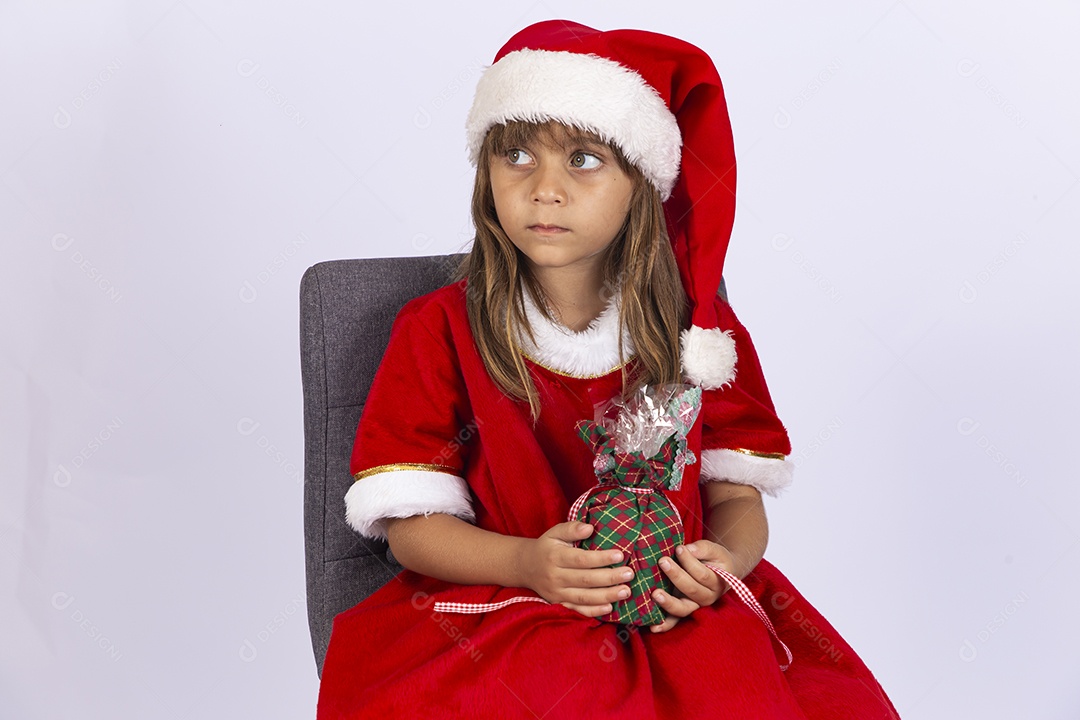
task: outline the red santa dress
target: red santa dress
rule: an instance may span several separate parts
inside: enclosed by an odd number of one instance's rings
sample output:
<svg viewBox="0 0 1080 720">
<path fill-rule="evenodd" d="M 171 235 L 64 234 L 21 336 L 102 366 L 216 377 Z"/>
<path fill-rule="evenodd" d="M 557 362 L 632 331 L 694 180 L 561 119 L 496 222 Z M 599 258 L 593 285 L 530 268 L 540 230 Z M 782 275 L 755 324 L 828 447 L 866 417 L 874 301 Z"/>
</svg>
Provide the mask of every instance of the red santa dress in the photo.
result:
<svg viewBox="0 0 1080 720">
<path fill-rule="evenodd" d="M 783 671 L 784 654 L 760 619 L 731 591 L 659 634 L 589 618 L 555 603 L 519 602 L 486 614 L 457 614 L 435 610 L 435 602 L 486 603 L 535 594 L 529 589 L 448 583 L 406 569 L 360 604 L 336 616 L 323 671 L 318 704 L 319 719 L 400 717 L 654 719 L 722 718 L 852 720 L 899 717 L 876 678 L 837 631 L 770 562 L 763 559 L 743 581 L 767 614 L 794 661 Z M 526 362 L 541 397 L 542 412 L 534 428 L 526 404 L 506 397 L 487 375 L 467 321 L 464 280 L 411 301 L 399 312 L 358 428 L 351 469 L 357 479 L 346 498 L 349 524 L 367 537 L 386 538 L 382 518 L 437 512 L 451 513 L 492 532 L 535 538 L 565 520 L 572 501 L 596 483 L 590 450 L 574 433 L 575 422 L 592 418 L 595 405 L 619 393 L 621 378 L 618 350 L 617 296 L 587 330 L 577 334 L 544 320 L 529 301 L 525 305 L 538 342 L 522 344 Z M 750 338 L 727 304 L 717 298 L 717 313 L 735 335 L 739 369 L 733 385 L 703 393 L 702 411 L 687 441 L 701 462 L 686 467 L 681 489 L 666 493 L 682 517 L 687 544 L 704 536 L 702 483 L 720 478 L 751 485 L 774 496 L 791 482 L 789 439 L 773 408 Z"/>
</svg>

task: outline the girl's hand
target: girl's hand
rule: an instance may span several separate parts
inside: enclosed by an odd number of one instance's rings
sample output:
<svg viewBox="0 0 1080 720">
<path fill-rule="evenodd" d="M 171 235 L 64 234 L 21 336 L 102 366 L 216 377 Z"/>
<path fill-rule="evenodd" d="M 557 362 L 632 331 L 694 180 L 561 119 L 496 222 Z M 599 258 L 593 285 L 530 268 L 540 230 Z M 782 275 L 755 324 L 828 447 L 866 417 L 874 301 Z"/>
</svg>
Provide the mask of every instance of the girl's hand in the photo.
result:
<svg viewBox="0 0 1080 720">
<path fill-rule="evenodd" d="M 677 563 L 671 558 L 661 558 L 660 567 L 675 585 L 678 596 L 674 597 L 661 590 L 653 590 L 653 598 L 669 614 L 663 623 L 651 627 L 652 633 L 666 632 L 676 625 L 681 618 L 686 617 L 701 607 L 713 604 L 730 588 L 729 584 L 702 563 L 708 562 L 739 576 L 734 557 L 726 547 L 704 539 L 676 548 Z"/>
<path fill-rule="evenodd" d="M 587 550 L 575 547 L 573 543 L 587 538 L 594 528 L 586 523 L 571 521 L 556 525 L 536 539 L 525 539 L 521 559 L 521 569 L 525 585 L 550 602 L 557 603 L 588 617 L 596 617 L 612 611 L 614 602 L 630 595 L 630 587 L 619 583 L 628 582 L 634 575 L 629 567 L 612 568 L 608 565 L 624 561 L 623 552 L 616 550 Z"/>
</svg>

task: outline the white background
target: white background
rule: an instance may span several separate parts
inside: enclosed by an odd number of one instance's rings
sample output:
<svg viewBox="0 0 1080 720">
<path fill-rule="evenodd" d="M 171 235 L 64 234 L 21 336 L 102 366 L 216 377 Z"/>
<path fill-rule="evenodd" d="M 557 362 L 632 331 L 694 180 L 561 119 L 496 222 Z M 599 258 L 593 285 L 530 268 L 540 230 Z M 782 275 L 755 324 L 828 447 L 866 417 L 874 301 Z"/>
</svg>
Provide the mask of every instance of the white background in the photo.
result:
<svg viewBox="0 0 1080 720">
<path fill-rule="evenodd" d="M 471 239 L 463 123 L 480 70 L 513 32 L 536 20 L 565 16 L 598 28 L 637 27 L 685 38 L 710 52 L 725 82 L 740 162 L 739 207 L 726 273 L 733 304 L 755 338 L 778 410 L 790 429 L 799 470 L 791 492 L 770 501 L 770 559 L 820 608 L 875 673 L 905 718 L 1076 718 L 1080 713 L 1077 594 L 1080 589 L 1080 492 L 1070 451 L 1078 430 L 1077 246 L 1080 200 L 1077 4 L 931 3 L 925 0 L 795 3 L 502 2 L 403 4 L 208 2 L 204 0 L 62 3 L 25 0 L 0 4 L 0 230 L 3 234 L 0 493 L 0 714 L 5 718 L 312 718 L 318 685 L 306 624 L 302 523 L 302 408 L 297 329 L 299 277 L 315 261 L 351 257 L 437 254 L 462 250 Z"/>
</svg>

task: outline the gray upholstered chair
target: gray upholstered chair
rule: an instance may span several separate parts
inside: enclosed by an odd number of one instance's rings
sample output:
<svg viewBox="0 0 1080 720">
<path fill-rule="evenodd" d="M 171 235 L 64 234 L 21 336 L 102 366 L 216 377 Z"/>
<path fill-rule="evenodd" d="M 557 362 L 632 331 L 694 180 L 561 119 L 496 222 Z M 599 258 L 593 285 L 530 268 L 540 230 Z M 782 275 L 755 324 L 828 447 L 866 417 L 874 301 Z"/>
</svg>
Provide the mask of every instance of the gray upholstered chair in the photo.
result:
<svg viewBox="0 0 1080 720">
<path fill-rule="evenodd" d="M 393 558 L 385 542 L 368 540 L 351 529 L 345 522 L 344 496 L 350 485 L 349 463 L 356 430 L 367 393 L 387 344 L 392 323 L 399 309 L 408 301 L 447 284 L 464 254 L 442 256 L 340 260 L 315 264 L 303 274 L 300 291 L 300 341 L 304 406 L 305 468 L 304 517 L 308 615 L 314 653 L 320 678 L 334 616 L 362 601 L 403 569 Z"/>
<path fill-rule="evenodd" d="M 315 264 L 303 274 L 300 291 L 300 340 L 304 406 L 305 468 L 304 517 L 308 615 L 314 653 L 320 678 L 334 617 L 365 599 L 403 569 L 393 558 L 386 543 L 366 540 L 345 523 L 344 497 L 352 481 L 349 465 L 356 430 L 368 391 L 384 352 L 395 315 L 407 301 L 447 284 L 464 254 L 440 256 L 341 260 Z M 723 282 L 719 293 L 726 298 Z"/>
</svg>

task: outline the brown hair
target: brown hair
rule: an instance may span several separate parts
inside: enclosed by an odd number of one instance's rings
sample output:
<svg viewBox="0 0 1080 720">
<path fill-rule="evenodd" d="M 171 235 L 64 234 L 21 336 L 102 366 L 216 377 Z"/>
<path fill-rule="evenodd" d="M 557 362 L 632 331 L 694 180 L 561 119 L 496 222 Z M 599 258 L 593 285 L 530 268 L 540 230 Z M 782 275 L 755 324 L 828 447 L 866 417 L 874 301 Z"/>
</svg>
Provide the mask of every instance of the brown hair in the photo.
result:
<svg viewBox="0 0 1080 720">
<path fill-rule="evenodd" d="M 666 228 L 659 192 L 613 143 L 606 143 L 592 133 L 567 127 L 571 142 L 582 138 L 607 146 L 634 184 L 628 214 L 622 228 L 602 256 L 602 282 L 606 299 L 621 290 L 619 324 L 631 337 L 637 361 L 635 371 L 628 376 L 626 364 L 622 367 L 624 397 L 646 384 L 681 382 L 678 334 L 688 320 L 687 302 Z M 476 234 L 472 248 L 456 272 L 455 281 L 467 279 L 467 309 L 474 338 L 490 377 L 509 397 L 528 401 L 534 423 L 540 415 L 540 400 L 516 342 L 521 330 L 534 337 L 523 310 L 523 286 L 527 286 L 535 298 L 544 299 L 543 289 L 531 273 L 527 261 L 499 224 L 490 182 L 489 161 L 511 149 L 537 140 L 553 142 L 554 121 L 539 123 L 514 121 L 494 126 L 487 134 L 479 154 L 472 201 L 472 213 Z M 544 301 L 536 304 L 543 316 L 552 319 Z M 619 357 L 626 360 L 620 332 Z"/>
</svg>

